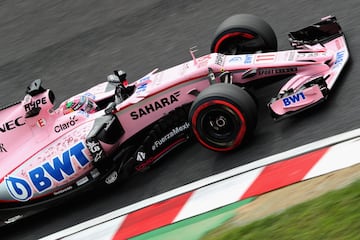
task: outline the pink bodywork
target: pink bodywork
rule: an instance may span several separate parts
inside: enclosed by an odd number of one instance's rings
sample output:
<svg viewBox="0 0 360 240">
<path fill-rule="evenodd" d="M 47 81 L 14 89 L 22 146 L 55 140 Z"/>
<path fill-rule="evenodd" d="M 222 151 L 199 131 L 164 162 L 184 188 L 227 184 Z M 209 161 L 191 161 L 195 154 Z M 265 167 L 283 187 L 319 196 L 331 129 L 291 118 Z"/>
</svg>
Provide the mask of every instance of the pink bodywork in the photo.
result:
<svg viewBox="0 0 360 240">
<path fill-rule="evenodd" d="M 210 82 L 208 76 L 210 67 L 215 74 L 216 82 L 220 82 L 219 74 L 228 71 L 233 73 L 233 83 L 244 84 L 254 81 L 260 81 L 267 77 L 285 75 L 291 73 L 295 75 L 281 88 L 280 93 L 290 89 L 295 90 L 296 100 L 289 104 L 283 99 L 272 102 L 268 105 L 274 112 L 280 115 L 306 107 L 325 98 L 317 85 L 304 89 L 300 89 L 305 83 L 321 76 L 325 77 L 328 88 L 332 88 L 349 56 L 344 37 L 341 36 L 323 45 L 306 46 L 302 49 L 267 53 L 236 55 L 225 55 L 214 53 L 197 58 L 163 71 L 155 70 L 131 84 L 136 86 L 135 92 L 128 98 L 116 106 L 113 112 L 118 118 L 125 131 L 124 135 L 113 145 L 103 145 L 104 150 L 108 152 L 116 151 L 121 144 L 145 127 L 149 125 L 179 106 L 193 102 L 196 98 L 195 92 L 200 92 L 209 86 Z M 0 137 L 0 201 L 24 201 L 66 191 L 69 184 L 75 182 L 80 186 L 88 181 L 86 174 L 91 174 L 95 179 L 98 173 L 91 163 L 92 158 L 85 144 L 86 136 L 92 128 L 95 119 L 105 114 L 103 110 L 90 114 L 79 111 L 64 115 L 60 107 L 54 111 L 47 91 L 34 97 L 28 95 L 19 103 L 0 111 Z M 63 160 L 70 155 L 72 168 L 67 174 L 63 171 L 56 173 L 63 178 L 59 181 L 50 176 L 45 167 L 53 166 L 55 158 Z M 95 102 L 113 96 L 114 91 L 105 91 L 109 83 L 104 82 L 82 93 L 92 97 Z M 42 108 L 40 114 L 34 117 L 25 118 L 25 106 L 30 103 L 36 103 Z M 51 186 L 42 191 L 38 191 L 42 183 L 37 181 L 38 187 L 34 186 L 34 179 L 40 177 L 33 172 L 38 171 L 51 181 Z M 31 193 L 27 193 L 22 187 L 20 179 L 25 181 L 31 189 Z M 82 147 L 78 156 L 73 151 L 74 146 Z M 24 191 L 15 192 L 14 187 Z M 87 159 L 77 159 L 80 155 Z M 12 177 L 18 181 L 11 182 Z"/>
</svg>

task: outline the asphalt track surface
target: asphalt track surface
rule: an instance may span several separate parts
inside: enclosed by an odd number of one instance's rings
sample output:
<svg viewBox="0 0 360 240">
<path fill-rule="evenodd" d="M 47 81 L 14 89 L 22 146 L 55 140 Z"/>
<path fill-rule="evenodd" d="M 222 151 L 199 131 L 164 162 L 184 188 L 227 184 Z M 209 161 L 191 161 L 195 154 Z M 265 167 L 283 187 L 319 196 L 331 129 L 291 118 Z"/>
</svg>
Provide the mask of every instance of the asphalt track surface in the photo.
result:
<svg viewBox="0 0 360 240">
<path fill-rule="evenodd" d="M 283 82 L 278 82 L 257 90 L 259 105 L 259 121 L 255 135 L 251 142 L 237 151 L 226 154 L 215 153 L 203 148 L 197 143 L 192 143 L 182 147 L 169 155 L 154 169 L 123 184 L 109 189 L 93 191 L 68 203 L 0 230 L 1 239 L 35 239 L 122 207 L 217 173 L 317 140 L 360 127 L 360 70 L 358 66 L 360 55 L 360 6 L 357 0 L 331 1 L 321 0 L 315 1 L 263 0 L 241 1 L 225 0 L 221 1 L 189 0 L 157 0 L 135 1 L 113 0 L 105 1 L 83 0 L 74 1 L 44 0 L 0 0 L 0 106 L 22 99 L 26 85 L 35 79 L 42 78 L 45 86 L 53 89 L 57 97 L 57 103 L 106 79 L 106 75 L 118 68 L 127 71 L 129 80 L 136 80 L 157 67 L 163 69 L 190 60 L 188 49 L 195 45 L 199 48 L 198 55 L 208 54 L 213 34 L 218 24 L 228 16 L 238 13 L 251 13 L 261 16 L 272 25 L 278 37 L 279 50 L 288 49 L 287 33 L 310 24 L 329 14 L 337 16 L 347 37 L 351 56 L 351 60 L 327 102 L 314 109 L 278 122 L 273 122 L 265 107 L 268 100 L 276 93 Z"/>
</svg>

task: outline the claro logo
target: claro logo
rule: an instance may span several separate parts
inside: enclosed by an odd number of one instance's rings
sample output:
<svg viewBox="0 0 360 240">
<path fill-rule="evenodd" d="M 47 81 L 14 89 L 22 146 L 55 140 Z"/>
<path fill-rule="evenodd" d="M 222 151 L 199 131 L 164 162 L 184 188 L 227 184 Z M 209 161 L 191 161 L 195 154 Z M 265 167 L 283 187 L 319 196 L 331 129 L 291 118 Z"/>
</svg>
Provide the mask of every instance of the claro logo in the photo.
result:
<svg viewBox="0 0 360 240">
<path fill-rule="evenodd" d="M 25 125 L 25 122 L 22 116 L 19 117 L 13 120 L 11 120 L 2 124 L 0 127 L 0 132 L 2 133 L 6 133 L 4 132 L 10 131 L 18 127 Z"/>
<path fill-rule="evenodd" d="M 130 115 L 133 120 L 136 120 L 146 115 L 156 111 L 172 104 L 179 101 L 178 98 L 180 96 L 180 92 L 178 91 L 176 92 L 175 92 L 169 96 L 163 98 L 159 100 L 146 105 L 136 110 L 131 112 Z"/>
<path fill-rule="evenodd" d="M 56 125 L 54 128 L 54 130 L 57 134 L 58 133 L 65 130 L 69 129 L 71 127 L 75 126 L 77 121 L 79 120 L 74 117 L 76 116 L 71 116 L 73 117 L 70 117 L 68 122 Z"/>
</svg>

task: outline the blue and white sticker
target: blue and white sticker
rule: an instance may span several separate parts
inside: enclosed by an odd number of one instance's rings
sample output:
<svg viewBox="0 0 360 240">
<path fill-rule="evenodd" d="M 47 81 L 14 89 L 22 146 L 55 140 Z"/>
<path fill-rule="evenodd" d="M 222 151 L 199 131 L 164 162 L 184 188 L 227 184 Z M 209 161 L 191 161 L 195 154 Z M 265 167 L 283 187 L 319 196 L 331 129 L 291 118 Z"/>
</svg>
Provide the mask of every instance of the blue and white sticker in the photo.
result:
<svg viewBox="0 0 360 240">
<path fill-rule="evenodd" d="M 27 172 L 27 174 L 29 177 L 30 181 L 19 177 L 10 175 L 5 180 L 7 189 L 9 193 L 15 200 L 22 201 L 27 201 L 33 196 L 34 192 L 41 193 L 48 190 L 52 187 L 54 182 L 60 183 L 66 180 L 66 176 L 70 177 L 76 173 L 76 168 L 74 167 L 72 159 L 75 159 L 77 164 L 81 167 L 84 167 L 90 163 L 90 161 L 87 156 L 84 152 L 85 146 L 83 142 L 80 142 L 73 146 L 69 149 L 65 151 L 60 155 L 55 157 L 50 161 L 48 161 L 37 167 Z"/>
<path fill-rule="evenodd" d="M 284 106 L 286 107 L 299 102 L 306 99 L 306 97 L 304 93 L 303 92 L 299 92 L 299 93 L 293 95 L 282 99 Z"/>
<path fill-rule="evenodd" d="M 343 50 L 336 53 L 336 59 L 334 65 L 333 69 L 334 68 L 335 69 L 342 66 L 344 63 L 345 51 Z"/>
<path fill-rule="evenodd" d="M 233 57 L 230 59 L 229 60 L 230 64 L 232 62 L 239 62 L 243 59 L 242 58 L 241 56 L 237 56 Z"/>
<path fill-rule="evenodd" d="M 244 64 L 251 64 L 252 62 L 253 56 L 249 54 L 248 53 L 245 57 Z"/>
</svg>

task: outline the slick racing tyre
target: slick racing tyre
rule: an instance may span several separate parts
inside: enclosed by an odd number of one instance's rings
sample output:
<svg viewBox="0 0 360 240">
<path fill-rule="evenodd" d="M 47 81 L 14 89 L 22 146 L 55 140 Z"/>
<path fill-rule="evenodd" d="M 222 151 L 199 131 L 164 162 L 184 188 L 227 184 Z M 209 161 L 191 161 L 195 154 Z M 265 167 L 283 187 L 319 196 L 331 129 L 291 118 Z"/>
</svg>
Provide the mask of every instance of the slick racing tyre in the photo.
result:
<svg viewBox="0 0 360 240">
<path fill-rule="evenodd" d="M 206 148 L 216 151 L 229 151 L 236 148 L 254 131 L 257 121 L 257 106 L 254 100 L 247 91 L 235 85 L 220 83 L 218 84 L 213 84 L 201 92 L 191 106 L 189 113 L 189 120 L 191 123 L 192 130 L 197 140 Z"/>
<path fill-rule="evenodd" d="M 233 55 L 260 52 L 268 52 L 277 51 L 277 39 L 273 30 L 269 24 L 262 19 L 256 16 L 248 14 L 238 14 L 230 17 L 223 21 L 216 30 L 215 36 L 211 44 L 211 52 L 221 53 L 228 55 Z"/>
</svg>

